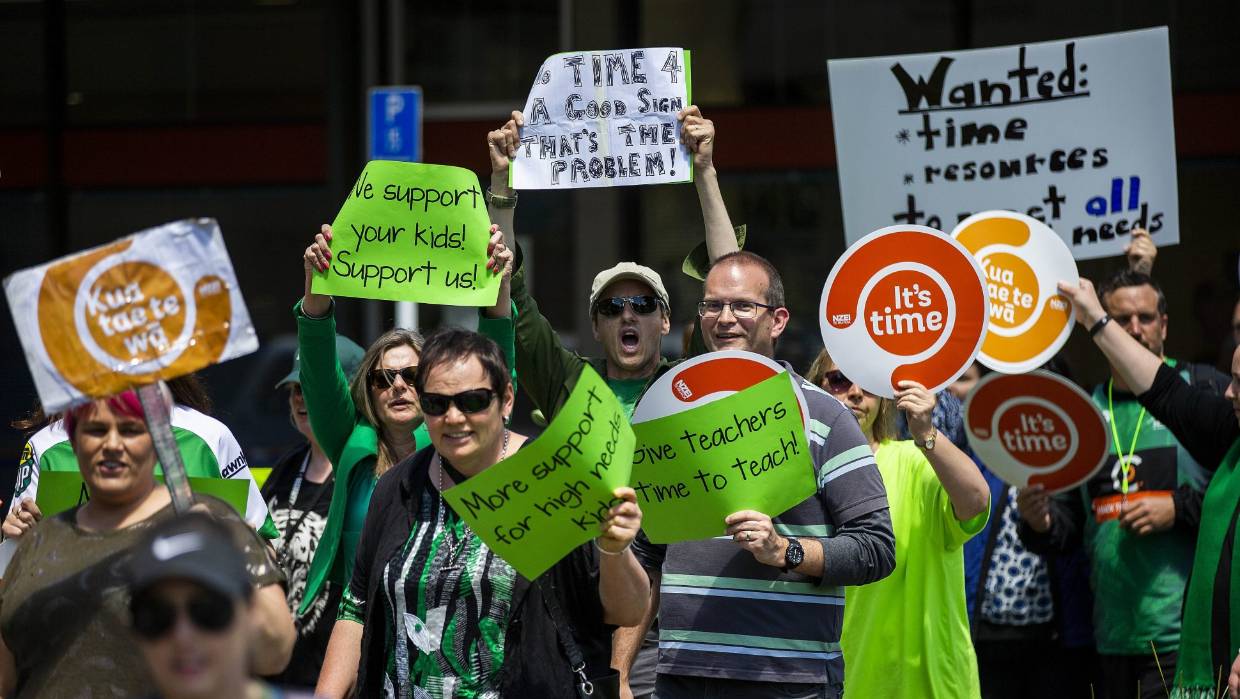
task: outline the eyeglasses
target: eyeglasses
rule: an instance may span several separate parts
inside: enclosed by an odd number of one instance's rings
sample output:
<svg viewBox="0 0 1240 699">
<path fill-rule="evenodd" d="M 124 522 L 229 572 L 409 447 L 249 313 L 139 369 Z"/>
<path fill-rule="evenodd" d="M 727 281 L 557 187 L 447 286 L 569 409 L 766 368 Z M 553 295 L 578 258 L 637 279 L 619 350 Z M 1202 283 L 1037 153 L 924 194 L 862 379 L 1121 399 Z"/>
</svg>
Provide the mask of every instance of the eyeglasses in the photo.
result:
<svg viewBox="0 0 1240 699">
<path fill-rule="evenodd" d="M 706 300 L 698 302 L 698 312 L 701 317 L 708 318 L 719 316 L 725 307 L 729 307 L 734 317 L 747 319 L 756 316 L 758 308 L 773 309 L 778 307 L 761 303 L 749 301 L 729 301 Z"/>
<path fill-rule="evenodd" d="M 834 394 L 844 393 L 850 390 L 854 386 L 854 382 L 847 378 L 839 369 L 826 372 L 823 378 L 824 386 L 829 393 Z"/>
<path fill-rule="evenodd" d="M 408 386 L 412 387 L 416 378 L 418 368 L 416 364 L 398 369 L 390 369 L 384 368 L 371 370 L 368 374 L 369 381 L 372 386 L 383 389 L 389 388 L 394 384 L 396 376 L 400 376 Z"/>
<path fill-rule="evenodd" d="M 649 295 L 613 297 L 598 299 L 595 304 L 595 310 L 598 314 L 608 317 L 613 317 L 621 314 L 627 304 L 637 315 L 648 315 L 660 308 L 661 304 L 659 297 Z"/>
<path fill-rule="evenodd" d="M 425 415 L 437 417 L 446 414 L 450 405 L 455 405 L 461 413 L 472 414 L 485 410 L 491 403 L 497 394 L 494 390 L 487 388 L 477 388 L 450 395 L 431 393 L 419 393 L 419 399 L 422 410 Z"/>
<path fill-rule="evenodd" d="M 151 592 L 134 598 L 131 603 L 132 627 L 134 632 L 145 640 L 154 641 L 166 636 L 175 626 L 183 608 Z M 199 630 L 210 633 L 219 633 L 229 628 L 233 621 L 235 610 L 233 601 L 226 596 L 213 591 L 203 590 L 190 597 L 184 607 L 190 621 Z"/>
</svg>

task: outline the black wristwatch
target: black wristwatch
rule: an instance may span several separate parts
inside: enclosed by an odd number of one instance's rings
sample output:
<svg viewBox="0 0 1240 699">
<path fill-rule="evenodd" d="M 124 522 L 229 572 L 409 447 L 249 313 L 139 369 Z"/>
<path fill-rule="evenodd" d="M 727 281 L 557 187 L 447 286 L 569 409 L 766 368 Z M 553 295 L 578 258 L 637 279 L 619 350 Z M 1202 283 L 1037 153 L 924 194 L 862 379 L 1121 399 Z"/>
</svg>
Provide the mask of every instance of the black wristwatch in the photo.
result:
<svg viewBox="0 0 1240 699">
<path fill-rule="evenodd" d="M 785 564 L 782 570 L 788 572 L 798 567 L 804 561 L 804 550 L 800 543 L 796 538 L 788 537 L 788 542 L 785 554 Z"/>
</svg>

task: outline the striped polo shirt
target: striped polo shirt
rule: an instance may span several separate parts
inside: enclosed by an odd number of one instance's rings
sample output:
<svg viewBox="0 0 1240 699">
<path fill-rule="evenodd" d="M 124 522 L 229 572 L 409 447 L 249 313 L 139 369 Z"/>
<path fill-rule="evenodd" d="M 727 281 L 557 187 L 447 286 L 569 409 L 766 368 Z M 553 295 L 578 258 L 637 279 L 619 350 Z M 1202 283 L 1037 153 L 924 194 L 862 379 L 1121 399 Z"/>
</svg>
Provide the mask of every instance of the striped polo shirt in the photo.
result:
<svg viewBox="0 0 1240 699">
<path fill-rule="evenodd" d="M 796 573 L 761 564 L 727 537 L 659 546 L 639 537 L 634 549 L 645 568 L 661 572 L 659 673 L 664 674 L 792 683 L 842 682 L 844 671 L 840 643 L 844 603 L 844 588 Z M 780 535 L 821 539 L 825 550 L 836 530 L 851 520 L 887 508 L 886 493 L 872 453 L 853 415 L 837 400 L 798 376 L 784 363 L 805 394 L 810 418 L 810 448 L 818 478 L 818 493 L 773 520 Z"/>
</svg>

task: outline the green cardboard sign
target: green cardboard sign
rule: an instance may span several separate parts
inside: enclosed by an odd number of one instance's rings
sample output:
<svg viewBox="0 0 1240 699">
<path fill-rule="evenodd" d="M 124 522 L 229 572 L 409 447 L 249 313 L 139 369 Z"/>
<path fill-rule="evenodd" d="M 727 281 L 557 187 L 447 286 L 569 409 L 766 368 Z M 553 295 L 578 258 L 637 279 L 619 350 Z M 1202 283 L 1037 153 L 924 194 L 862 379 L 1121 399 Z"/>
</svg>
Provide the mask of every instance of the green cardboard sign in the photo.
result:
<svg viewBox="0 0 1240 699">
<path fill-rule="evenodd" d="M 738 511 L 750 509 L 775 517 L 816 493 L 815 471 L 793 385 L 786 371 L 727 397 L 683 412 L 633 425 L 636 441 L 632 480 L 643 515 L 643 530 L 652 543 L 669 543 L 722 536 L 726 528 L 724 518 Z"/>
<path fill-rule="evenodd" d="M 487 270 L 487 247 L 490 237 L 490 223 L 483 192 L 474 173 L 459 167 L 388 161 L 369 161 L 332 224 L 331 259 L 328 271 L 314 274 L 313 292 L 350 297 L 464 306 L 491 306 L 496 302 L 500 278 Z"/>
<path fill-rule="evenodd" d="M 85 503 L 90 497 L 79 471 L 44 471 L 39 476 L 36 503 L 44 517 L 49 517 Z M 188 478 L 192 492 L 211 495 L 227 501 L 243 519 L 247 507 L 250 480 L 240 479 L 204 478 L 192 478 Z M 156 476 L 156 480 L 162 484 L 162 476 Z"/>
<path fill-rule="evenodd" d="M 511 456 L 443 493 L 445 500 L 485 543 L 526 578 L 533 580 L 575 548 L 599 535 L 599 524 L 607 519 L 608 510 L 617 503 L 612 494 L 614 489 L 628 484 L 632 463 L 634 437 L 624 409 L 597 372 L 586 365 L 568 401 L 539 438 Z"/>
</svg>

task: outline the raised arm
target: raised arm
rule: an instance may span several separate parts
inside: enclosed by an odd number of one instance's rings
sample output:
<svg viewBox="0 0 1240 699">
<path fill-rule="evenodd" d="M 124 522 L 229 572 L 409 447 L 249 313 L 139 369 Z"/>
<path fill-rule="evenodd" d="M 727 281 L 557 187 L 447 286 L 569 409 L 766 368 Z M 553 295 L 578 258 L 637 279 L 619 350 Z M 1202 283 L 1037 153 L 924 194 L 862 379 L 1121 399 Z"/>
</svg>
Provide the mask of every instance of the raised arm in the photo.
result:
<svg viewBox="0 0 1240 699">
<path fill-rule="evenodd" d="M 1129 244 L 1125 248 L 1125 254 L 1128 260 L 1130 270 L 1148 275 L 1152 274 L 1152 269 L 1157 256 L 1157 248 L 1154 244 L 1149 233 L 1144 228 L 1137 228 L 1132 230 Z"/>
<path fill-rule="evenodd" d="M 895 395 L 896 407 L 905 412 L 910 433 L 916 445 L 925 445 L 927 440 L 940 436 L 932 449 L 923 449 L 923 453 L 931 465 L 950 501 L 956 519 L 963 522 L 972 519 L 988 509 L 990 491 L 984 478 L 972 460 L 933 425 L 932 420 L 936 399 L 923 385 L 913 381 L 901 381 Z"/>
<path fill-rule="evenodd" d="M 330 226 L 324 225 L 302 257 L 305 275 L 303 299 L 295 310 L 298 328 L 300 380 L 312 428 L 319 444 L 332 463 L 340 463 L 341 454 L 356 422 L 357 414 L 350 394 L 348 382 L 336 354 L 336 332 L 331 296 L 312 293 L 311 286 L 314 273 L 327 270 L 332 256 L 329 246 L 332 235 Z"/>
<path fill-rule="evenodd" d="M 514 323 L 516 367 L 520 368 L 519 377 L 520 385 L 550 420 L 566 399 L 584 361 L 565 349 L 552 325 L 542 314 L 528 290 L 515 241 L 514 227 L 516 194 L 508 185 L 508 170 L 519 143 L 519 128 L 524 122 L 521 112 L 515 110 L 503 126 L 488 133 L 487 142 L 492 171 L 490 193 L 496 197 L 488 196 L 488 208 L 492 222 L 504 233 L 504 245 L 514 253 L 513 269 L 509 283 L 511 298 L 517 314 Z"/>
<path fill-rule="evenodd" d="M 517 192 L 509 186 L 508 181 L 511 158 L 515 157 L 519 143 L 519 128 L 525 123 L 521 111 L 513 111 L 508 121 L 498 129 L 488 133 L 487 139 L 489 156 L 492 168 L 489 192 L 497 198 L 488 197 L 488 210 L 492 223 L 498 225 L 504 234 L 504 243 L 511 249 L 516 249 L 514 223 Z M 512 202 L 502 201 L 510 197 Z"/>
<path fill-rule="evenodd" d="M 1058 284 L 1059 291 L 1072 301 L 1078 323 L 1091 332 L 1094 342 L 1103 353 L 1113 369 L 1134 394 L 1139 395 L 1149 390 L 1162 360 L 1128 335 L 1118 323 L 1108 321 L 1100 328 L 1094 328 L 1098 322 L 1108 316 L 1097 296 L 1094 286 L 1089 280 L 1082 278 L 1077 285 L 1064 282 Z"/>
<path fill-rule="evenodd" d="M 721 256 L 739 250 L 734 230 L 720 191 L 717 173 L 713 161 L 716 132 L 713 121 L 704 118 L 696 105 L 691 105 L 677 114 L 682 123 L 682 140 L 693 156 L 695 186 L 698 194 L 705 227 L 705 237 L 709 258 L 712 263 Z"/>
</svg>

